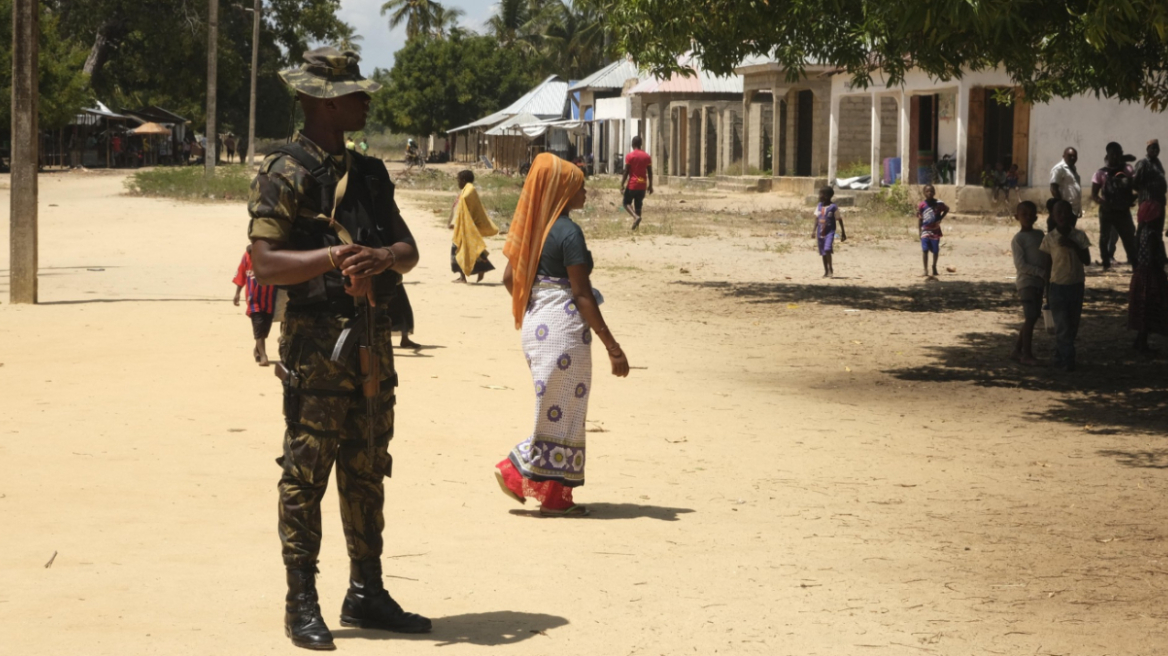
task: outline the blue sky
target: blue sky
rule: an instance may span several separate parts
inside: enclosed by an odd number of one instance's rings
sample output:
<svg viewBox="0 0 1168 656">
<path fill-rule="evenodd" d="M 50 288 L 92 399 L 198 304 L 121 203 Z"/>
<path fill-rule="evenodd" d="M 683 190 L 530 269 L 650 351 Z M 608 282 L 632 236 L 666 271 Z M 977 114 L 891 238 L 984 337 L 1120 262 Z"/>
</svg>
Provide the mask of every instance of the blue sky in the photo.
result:
<svg viewBox="0 0 1168 656">
<path fill-rule="evenodd" d="M 338 15 L 341 19 L 354 26 L 358 34 L 362 36 L 362 71 L 371 72 L 374 67 L 391 68 L 394 60 L 394 53 L 405 44 L 405 24 L 391 32 L 388 27 L 388 16 L 380 15 L 380 7 L 386 0 L 343 0 Z M 484 24 L 495 8 L 495 2 L 491 0 L 442 0 L 442 4 L 450 8 L 459 8 L 466 12 L 461 22 L 463 26 L 482 33 Z"/>
</svg>

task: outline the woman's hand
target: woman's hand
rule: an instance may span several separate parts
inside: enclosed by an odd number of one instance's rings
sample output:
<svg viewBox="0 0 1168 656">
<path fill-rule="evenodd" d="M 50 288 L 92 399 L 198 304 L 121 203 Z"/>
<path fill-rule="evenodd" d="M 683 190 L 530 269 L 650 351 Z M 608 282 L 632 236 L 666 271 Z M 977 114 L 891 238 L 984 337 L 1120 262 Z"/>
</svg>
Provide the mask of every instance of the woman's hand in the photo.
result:
<svg viewBox="0 0 1168 656">
<path fill-rule="evenodd" d="M 628 362 L 627 357 L 619 345 L 615 345 L 615 347 L 608 350 L 609 357 L 613 375 L 619 377 L 627 377 L 630 370 L 630 366 Z"/>
</svg>

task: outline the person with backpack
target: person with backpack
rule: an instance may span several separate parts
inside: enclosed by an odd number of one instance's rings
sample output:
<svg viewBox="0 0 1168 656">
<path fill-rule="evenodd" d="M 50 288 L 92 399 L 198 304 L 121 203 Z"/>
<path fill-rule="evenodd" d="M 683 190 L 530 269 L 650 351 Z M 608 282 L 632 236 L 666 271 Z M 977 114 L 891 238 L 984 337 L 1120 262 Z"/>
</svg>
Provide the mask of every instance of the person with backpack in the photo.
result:
<svg viewBox="0 0 1168 656">
<path fill-rule="evenodd" d="M 1165 170 L 1163 164 L 1159 161 L 1160 148 L 1158 139 L 1151 139 L 1146 146 L 1146 157 L 1138 161 L 1134 168 L 1134 181 L 1139 203 L 1143 203 L 1151 198 L 1150 189 L 1155 186 L 1157 181 L 1165 181 Z"/>
<path fill-rule="evenodd" d="M 1134 184 L 1134 172 L 1129 163 L 1135 160 L 1135 156 L 1125 154 L 1121 145 L 1112 141 L 1106 145 L 1106 166 L 1097 170 L 1092 179 L 1092 200 L 1099 205 L 1099 214 L 1101 263 L 1104 270 L 1109 269 L 1114 255 L 1114 243 L 1109 241 L 1109 237 L 1112 230 L 1118 233 L 1129 262 L 1134 261 L 1135 249 L 1135 230 L 1131 210 L 1136 198 Z"/>
</svg>

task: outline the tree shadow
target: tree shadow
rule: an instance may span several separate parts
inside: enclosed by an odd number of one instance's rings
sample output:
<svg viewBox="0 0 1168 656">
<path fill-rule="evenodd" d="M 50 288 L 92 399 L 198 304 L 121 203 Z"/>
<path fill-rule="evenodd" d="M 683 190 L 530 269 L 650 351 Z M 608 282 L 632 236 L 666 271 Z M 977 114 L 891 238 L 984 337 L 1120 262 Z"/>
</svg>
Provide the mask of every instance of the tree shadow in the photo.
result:
<svg viewBox="0 0 1168 656">
<path fill-rule="evenodd" d="M 1015 312 L 1019 309 L 1015 283 L 954 280 L 942 278 L 913 285 L 892 286 L 774 283 L 736 283 L 712 281 L 675 281 L 674 284 L 720 292 L 725 296 L 756 304 L 813 303 L 866 311 L 920 312 L 1003 311 Z M 1126 293 L 1109 289 L 1088 289 L 1088 302 L 1094 302 L 1126 305 Z M 1088 307 L 1083 314 L 1088 317 Z"/>
<path fill-rule="evenodd" d="M 103 304 L 118 303 L 146 303 L 185 302 L 208 303 L 231 303 L 231 298 L 149 298 L 145 299 L 127 298 L 122 299 L 92 299 L 49 301 L 39 301 L 37 305 L 49 305 Z"/>
<path fill-rule="evenodd" d="M 1168 372 L 1162 362 L 1146 359 L 1129 348 L 1134 333 L 1126 329 L 1126 306 L 1116 303 L 1109 290 L 1089 290 L 1080 335 L 1076 342 L 1078 363 L 1076 372 L 1061 372 L 1049 366 L 1026 367 L 1008 360 L 1007 356 L 1014 346 L 1015 332 L 980 332 L 961 335 L 956 345 L 924 348 L 936 361 L 926 365 L 887 370 L 887 374 L 901 380 L 917 382 L 963 382 L 989 388 L 1010 388 L 1056 394 L 1050 404 L 1024 414 L 1031 421 L 1065 423 L 1082 426 L 1092 434 L 1105 435 L 1123 432 L 1168 436 Z M 1036 352 L 1040 358 L 1053 351 L 1053 336 L 1036 336 Z"/>
<path fill-rule="evenodd" d="M 590 513 L 587 517 L 577 518 L 582 521 L 595 520 L 648 519 L 654 519 L 666 521 L 679 521 L 679 515 L 696 512 L 692 509 L 625 503 L 610 503 L 598 502 L 581 504 L 590 509 Z M 530 510 L 513 509 L 509 511 L 511 515 L 546 519 L 563 519 L 552 517 L 543 517 L 537 508 Z"/>
<path fill-rule="evenodd" d="M 1118 450 L 1101 450 L 1096 453 L 1101 456 L 1115 458 L 1119 464 L 1133 468 L 1168 469 L 1168 449 L 1154 449 L 1150 450 L 1136 450 L 1132 451 Z"/>
<path fill-rule="evenodd" d="M 547 631 L 567 625 L 569 621 L 565 618 L 549 614 L 508 611 L 495 611 L 482 613 L 470 613 L 433 619 L 433 632 L 424 634 L 405 634 L 374 630 L 343 628 L 333 630 L 334 637 L 338 640 L 354 639 L 414 641 L 418 642 L 429 641 L 440 647 L 461 644 L 488 646 L 498 646 L 518 643 L 532 638 L 547 637 Z"/>
</svg>

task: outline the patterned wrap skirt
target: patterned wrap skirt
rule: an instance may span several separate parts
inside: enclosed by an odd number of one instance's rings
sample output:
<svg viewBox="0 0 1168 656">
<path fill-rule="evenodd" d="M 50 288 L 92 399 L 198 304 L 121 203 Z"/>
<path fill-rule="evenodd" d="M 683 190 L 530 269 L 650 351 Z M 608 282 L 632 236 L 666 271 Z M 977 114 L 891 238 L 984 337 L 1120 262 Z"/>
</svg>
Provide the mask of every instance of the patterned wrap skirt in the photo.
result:
<svg viewBox="0 0 1168 656">
<path fill-rule="evenodd" d="M 512 449 L 507 459 L 498 465 L 509 486 L 523 497 L 533 497 L 552 507 L 571 505 L 571 488 L 583 485 L 586 459 L 585 427 L 591 384 L 592 361 L 591 354 L 592 332 L 577 308 L 568 279 L 541 277 L 535 281 L 522 328 L 522 343 L 532 376 L 535 399 L 534 427 L 531 435 Z"/>
</svg>

